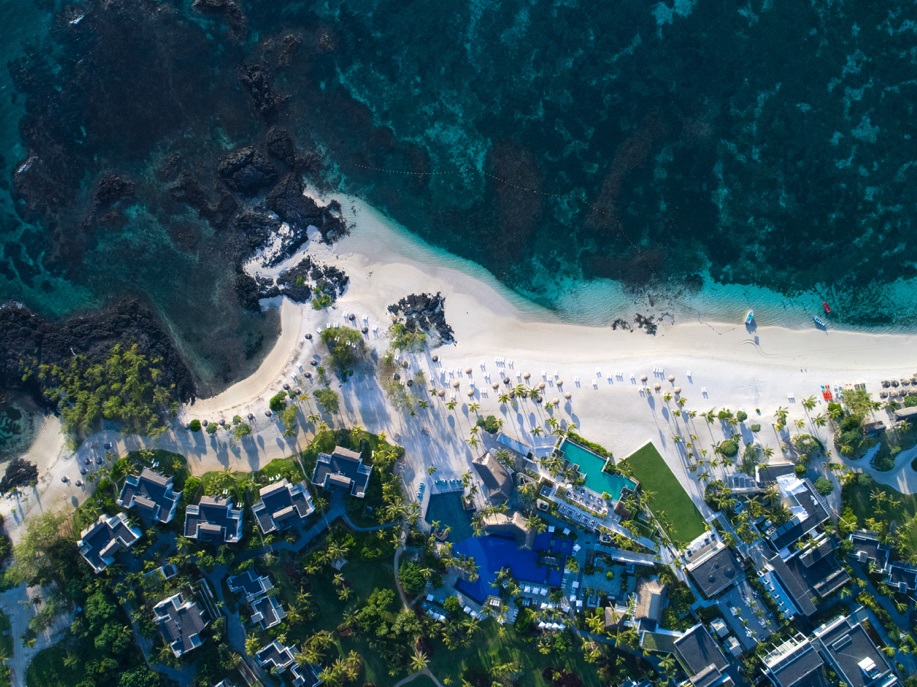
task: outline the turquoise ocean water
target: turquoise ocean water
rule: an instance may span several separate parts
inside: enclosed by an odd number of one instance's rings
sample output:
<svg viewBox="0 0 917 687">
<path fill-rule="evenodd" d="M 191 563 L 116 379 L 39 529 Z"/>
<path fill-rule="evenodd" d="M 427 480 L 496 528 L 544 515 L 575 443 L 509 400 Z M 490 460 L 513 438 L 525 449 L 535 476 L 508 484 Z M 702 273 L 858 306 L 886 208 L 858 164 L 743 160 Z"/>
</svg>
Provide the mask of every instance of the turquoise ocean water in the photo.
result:
<svg viewBox="0 0 917 687">
<path fill-rule="evenodd" d="M 889 331 L 912 330 L 917 314 L 917 235 L 912 224 L 917 203 L 917 156 L 911 132 L 917 93 L 914 45 L 917 10 L 912 2 L 862 3 L 755 1 L 729 7 L 710 1 L 590 3 L 573 0 L 478 0 L 454 3 L 375 0 L 267 3 L 241 2 L 245 20 L 239 25 L 195 12 L 188 2 L 139 0 L 122 13 L 97 0 L 72 4 L 1 0 L 2 61 L 10 67 L 0 74 L 2 170 L 0 189 L 0 301 L 18 300 L 50 318 L 98 307 L 122 294 L 140 297 L 157 311 L 194 367 L 204 389 L 217 390 L 254 368 L 276 335 L 276 319 L 245 310 L 234 287 L 237 233 L 216 227 L 173 198 L 161 169 L 172 155 L 200 181 L 212 204 L 224 189 L 214 170 L 221 155 L 241 145 L 259 145 L 272 125 L 290 130 L 300 151 L 320 161 L 305 167 L 311 183 L 358 196 L 445 253 L 472 259 L 520 295 L 575 320 L 603 326 L 642 313 L 662 321 L 715 320 L 740 323 L 753 307 L 760 323 L 807 328 L 826 299 L 834 310 L 831 326 Z M 93 186 L 108 171 L 130 178 L 138 190 L 119 221 L 104 223 L 87 211 Z M 13 181 L 37 150 L 38 166 L 60 151 L 51 182 L 25 200 Z M 240 73 L 257 64 L 281 103 L 270 114 L 258 113 Z"/>
</svg>

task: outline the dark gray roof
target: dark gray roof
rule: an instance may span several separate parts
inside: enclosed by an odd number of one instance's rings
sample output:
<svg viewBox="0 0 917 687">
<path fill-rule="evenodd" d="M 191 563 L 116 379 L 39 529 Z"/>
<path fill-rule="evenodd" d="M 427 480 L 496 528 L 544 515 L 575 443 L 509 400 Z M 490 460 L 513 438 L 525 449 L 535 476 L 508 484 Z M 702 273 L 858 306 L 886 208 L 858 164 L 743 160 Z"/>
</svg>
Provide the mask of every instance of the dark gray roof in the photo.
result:
<svg viewBox="0 0 917 687">
<path fill-rule="evenodd" d="M 139 476 L 135 475 L 127 475 L 117 503 L 126 508 L 135 508 L 145 516 L 157 521 L 165 523 L 169 522 L 174 515 L 181 492 L 175 493 L 172 489 L 173 479 L 148 468 L 144 468 Z"/>
<path fill-rule="evenodd" d="M 696 625 L 675 641 L 676 656 L 680 661 L 694 687 L 709 687 L 719 682 L 725 673 L 728 663 L 725 657 L 715 641 L 703 625 Z"/>
<path fill-rule="evenodd" d="M 858 531 L 851 534 L 849 538 L 853 545 L 852 555 L 861 563 L 873 562 L 880 570 L 885 568 L 888 562 L 889 556 L 889 550 L 879 543 L 876 533 L 868 531 Z"/>
<path fill-rule="evenodd" d="M 726 589 L 742 577 L 742 569 L 729 547 L 721 546 L 697 561 L 688 564 L 687 569 L 704 597 L 709 599 Z"/>
<path fill-rule="evenodd" d="M 172 650 L 175 655 L 179 656 L 201 645 L 203 641 L 200 634 L 207 624 L 197 603 L 193 601 L 184 601 L 182 594 L 178 593 L 158 603 L 154 608 L 156 622 L 166 643 Z"/>
<path fill-rule="evenodd" d="M 801 479 L 801 486 L 789 497 L 794 500 L 798 512 L 787 522 L 768 531 L 767 536 L 768 540 L 775 550 L 780 551 L 793 545 L 803 536 L 829 518 L 829 513 L 822 497 L 818 495 L 810 481 Z M 785 476 L 780 479 L 785 479 L 790 476 Z"/>
<path fill-rule="evenodd" d="M 897 564 L 893 564 L 888 567 L 887 579 L 889 583 L 899 589 L 903 586 L 906 591 L 913 591 L 917 590 L 917 570 Z"/>
<path fill-rule="evenodd" d="M 273 587 L 271 580 L 268 576 L 260 576 L 251 569 L 249 569 L 238 575 L 232 576 L 227 579 L 227 583 L 230 589 L 234 593 L 245 593 L 247 601 L 251 601 L 260 596 Z"/>
<path fill-rule="evenodd" d="M 885 656 L 878 650 L 861 625 L 851 616 L 839 618 L 816 629 L 814 635 L 824 657 L 831 665 L 842 681 L 850 687 L 871 687 L 875 685 L 887 685 L 894 674 Z"/>
<path fill-rule="evenodd" d="M 363 465 L 361 454 L 339 446 L 330 454 L 322 453 L 318 455 L 315 468 L 311 479 L 312 483 L 323 488 L 336 487 L 348 490 L 352 496 L 361 498 L 365 496 L 365 492 L 368 487 L 372 466 Z"/>
<path fill-rule="evenodd" d="M 290 667 L 290 673 L 292 680 L 293 687 L 316 687 L 322 683 L 318 676 L 320 672 L 319 668 L 310 664 L 302 665 L 295 664 Z"/>
<path fill-rule="evenodd" d="M 294 662 L 294 656 L 292 650 L 288 647 L 279 642 L 279 640 L 274 640 L 273 642 L 263 647 L 255 655 L 256 660 L 264 667 L 270 668 L 271 667 L 277 668 L 279 672 L 282 672 Z"/>
<path fill-rule="evenodd" d="M 139 538 L 141 534 L 140 530 L 129 525 L 126 514 L 121 513 L 111 516 L 102 516 L 92 525 L 83 531 L 78 542 L 79 552 L 92 567 L 97 574 L 113 562 L 115 554 L 119 551 L 129 549 Z"/>
<path fill-rule="evenodd" d="M 766 672 L 779 687 L 814 687 L 824 680 L 822 672 L 823 662 L 816 648 L 807 640 L 802 640 L 791 650 L 786 651 L 778 658 L 770 660 L 771 656 L 765 657 Z"/>
<path fill-rule="evenodd" d="M 485 486 L 485 495 L 493 501 L 506 501 L 512 493 L 513 483 L 512 477 L 507 469 L 489 451 L 473 459 L 473 465 Z"/>
<path fill-rule="evenodd" d="M 776 462 L 757 466 L 756 469 L 757 480 L 761 483 L 765 485 L 775 482 L 777 477 L 782 475 L 795 474 L 795 463 L 791 462 Z"/>
<path fill-rule="evenodd" d="M 260 500 L 251 507 L 254 515 L 260 527 L 265 534 L 290 527 L 310 515 L 314 510 L 310 494 L 303 481 L 292 486 L 286 478 L 276 483 L 260 488 Z"/>
<path fill-rule="evenodd" d="M 816 546 L 794 554 L 785 561 L 775 554 L 769 561 L 781 584 L 786 590 L 802 613 L 808 617 L 816 612 L 815 601 L 828 597 L 849 581 L 851 577 L 842 567 L 835 554 L 835 540 L 827 537 Z"/>
<path fill-rule="evenodd" d="M 241 509 L 233 509 L 233 499 L 203 496 L 198 504 L 187 506 L 184 532 L 186 537 L 214 543 L 235 543 L 241 540 L 243 513 Z"/>
<path fill-rule="evenodd" d="M 275 625 L 280 623 L 286 614 L 281 604 L 272 596 L 262 596 L 252 603 L 252 621 L 257 622 L 261 625 L 262 629 L 266 630 Z"/>
</svg>

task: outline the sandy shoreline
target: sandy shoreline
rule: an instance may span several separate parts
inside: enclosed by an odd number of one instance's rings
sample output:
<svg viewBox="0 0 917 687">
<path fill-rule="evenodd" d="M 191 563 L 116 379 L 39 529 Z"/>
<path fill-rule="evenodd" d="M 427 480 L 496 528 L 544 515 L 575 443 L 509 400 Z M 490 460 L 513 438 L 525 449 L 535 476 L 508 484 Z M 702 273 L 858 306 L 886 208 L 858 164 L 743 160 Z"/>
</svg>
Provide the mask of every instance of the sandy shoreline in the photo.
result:
<svg viewBox="0 0 917 687">
<path fill-rule="evenodd" d="M 548 400 L 567 391 L 574 395 L 565 415 L 580 426 L 583 433 L 623 456 L 651 439 L 674 464 L 682 459 L 672 442 L 672 418 L 659 410 L 662 403 L 644 398 L 629 377 L 647 374 L 652 385 L 654 369 L 664 369 L 663 387 L 681 386 L 690 408 L 703 412 L 714 406 L 745 410 L 756 421 L 768 428 L 778 406 L 790 407 L 790 420 L 806 416 L 798 401 L 814 394 L 821 404 L 813 413 L 824 412 L 820 386 L 864 381 L 876 393 L 879 381 L 917 373 L 916 335 L 789 329 L 765 326 L 750 334 L 741 323 L 690 322 L 661 326 L 657 335 L 566 323 L 551 311 L 522 299 L 477 265 L 435 249 L 394 226 L 377 211 L 349 197 L 341 205 L 356 209 L 354 232 L 332 247 L 314 244 L 307 248 L 312 258 L 337 265 L 351 277 L 349 288 L 333 309 L 316 313 L 310 306 L 283 307 L 282 329 L 303 332 L 332 324 L 346 324 L 345 313 L 354 313 L 372 329 L 366 342 L 381 355 L 387 345 L 384 333 L 391 319 L 385 308 L 409 293 L 442 292 L 446 298 L 446 316 L 458 344 L 439 347 L 440 366 L 431 369 L 428 359 L 414 362 L 452 392 L 450 370 L 474 369 L 471 378 L 462 374 L 457 399 L 464 402 L 471 384 L 482 413 L 503 413 L 508 419 L 515 411 L 501 406 L 489 385 L 508 373 L 515 385 L 524 371 L 531 374 L 530 385 L 544 380 Z M 206 413 L 250 411 L 262 417 L 267 397 L 285 382 L 296 384 L 292 376 L 319 348 L 284 334 L 255 376 L 259 384 L 242 382 L 182 413 L 183 420 Z M 362 399 L 356 381 L 342 388 L 345 420 L 406 437 L 408 422 L 389 409 Z M 907 471 L 884 477 L 909 490 Z M 779 444 L 772 430 L 757 437 L 764 444 Z M 515 430 L 521 437 L 532 429 L 527 416 Z M 251 390 L 273 379 L 254 402 Z M 515 362 L 512 368 L 496 366 L 496 357 Z M 285 367 L 285 376 L 273 376 L 279 367 Z M 554 373 L 566 383 L 559 389 Z"/>
<path fill-rule="evenodd" d="M 315 260 L 335 264 L 350 276 L 350 286 L 334 307 L 322 312 L 281 298 L 281 335 L 256 372 L 217 395 L 183 407 L 169 432 L 154 439 L 105 432 L 90 438 L 75 455 L 66 450 L 57 420 L 47 419 L 27 457 L 37 463 L 43 479 L 36 490 L 19 502 L 5 500 L 0 507 L 14 535 L 28 513 L 80 502 L 88 492 L 73 485 L 79 474 L 79 460 L 104 455 L 103 444 L 110 441 L 118 454 L 146 446 L 182 452 L 194 473 L 228 469 L 249 471 L 304 447 L 310 438 L 306 431 L 292 439 L 283 437 L 277 418 L 265 416 L 268 398 L 287 384 L 309 391 L 313 384 L 297 374 L 323 349 L 316 335 L 319 327 L 352 323 L 344 315 L 352 312 L 368 328 L 367 347 L 381 357 L 387 347 L 388 306 L 410 293 L 443 292 L 447 322 L 453 327 L 457 343 L 436 348 L 440 363 L 433 365 L 427 352 L 411 357 L 411 372 L 423 369 L 430 383 L 458 400 L 456 409 L 450 412 L 442 399 L 429 399 L 430 408 L 409 417 L 389 406 L 370 368 L 335 389 L 341 394 L 341 414 L 325 420 L 335 424 L 359 424 L 373 432 L 384 431 L 408 450 L 403 478 L 413 494 L 435 465 L 438 479 L 459 478 L 476 452 L 466 441 L 474 416 L 467 403 L 480 405 L 479 413 L 501 416 L 506 432 L 524 441 L 552 415 L 562 422 L 574 422 L 584 436 L 605 446 L 619 459 L 652 440 L 701 509 L 703 487 L 689 473 L 683 447 L 673 436 L 698 435 L 697 444 L 710 448 L 724 438 L 723 430 L 696 417 L 687 427 L 661 395 L 679 386 L 690 410 L 702 413 L 717 406 L 748 412 L 749 422 L 763 425 L 755 440 L 778 451 L 782 442 L 773 427 L 775 409 L 789 408 L 789 421 L 808 419 L 800 401 L 813 394 L 820 402 L 811 415 L 825 412 L 820 386 L 863 382 L 875 394 L 881 380 L 917 374 L 917 335 L 807 330 L 762 327 L 752 334 L 739 323 L 691 322 L 660 326 L 656 336 L 564 322 L 555 313 L 518 297 L 476 264 L 442 253 L 403 231 L 362 202 L 347 197 L 341 205 L 356 208 L 354 232 L 332 247 L 312 243 L 305 248 Z M 514 406 L 500 403 L 491 385 L 507 376 L 515 386 L 528 372 L 528 386 L 545 383 L 544 400 L 558 399 L 561 405 L 550 412 L 528 400 Z M 189 433 L 183 426 L 192 418 L 215 421 L 253 414 L 253 435 L 239 443 L 222 431 L 215 436 Z M 917 473 L 909 467 L 917 449 L 901 453 L 892 472 L 874 474 L 878 481 L 908 493 L 917 493 Z M 646 394 L 639 380 L 644 374 L 662 390 Z M 805 430 L 828 440 L 827 432 L 808 423 Z M 871 471 L 866 459 L 851 465 Z M 314 402 L 308 401 L 303 414 L 315 412 Z"/>
</svg>

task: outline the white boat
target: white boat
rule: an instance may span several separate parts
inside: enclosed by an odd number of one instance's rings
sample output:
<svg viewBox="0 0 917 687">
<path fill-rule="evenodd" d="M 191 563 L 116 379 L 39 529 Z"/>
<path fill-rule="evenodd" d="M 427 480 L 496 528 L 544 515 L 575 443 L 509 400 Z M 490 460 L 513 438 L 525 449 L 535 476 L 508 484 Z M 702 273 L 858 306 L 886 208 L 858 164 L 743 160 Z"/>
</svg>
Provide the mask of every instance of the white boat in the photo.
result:
<svg viewBox="0 0 917 687">
<path fill-rule="evenodd" d="M 749 310 L 745 319 L 745 324 L 746 326 L 750 325 L 754 323 L 754 314 L 753 310 Z"/>
</svg>

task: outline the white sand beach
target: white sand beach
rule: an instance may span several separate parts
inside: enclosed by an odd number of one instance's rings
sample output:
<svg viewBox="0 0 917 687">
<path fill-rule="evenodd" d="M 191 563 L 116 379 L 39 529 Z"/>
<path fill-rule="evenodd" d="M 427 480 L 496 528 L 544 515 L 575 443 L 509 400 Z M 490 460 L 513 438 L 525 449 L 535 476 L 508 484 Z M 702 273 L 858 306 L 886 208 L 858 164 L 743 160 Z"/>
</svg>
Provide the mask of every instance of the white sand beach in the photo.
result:
<svg viewBox="0 0 917 687">
<path fill-rule="evenodd" d="M 266 417 L 267 400 L 286 383 L 309 391 L 313 384 L 301 375 L 323 348 L 318 336 L 319 327 L 352 323 L 344 314 L 356 314 L 355 325 L 368 327 L 367 346 L 378 357 L 387 349 L 388 306 L 410 293 L 442 293 L 445 297 L 445 314 L 458 342 L 411 357 L 411 373 L 423 368 L 429 382 L 447 393 L 411 417 L 389 406 L 370 365 L 341 386 L 341 413 L 329 424 L 358 424 L 373 432 L 384 431 L 408 449 L 403 478 L 414 493 L 431 465 L 438 469 L 437 478 L 456 478 L 468 469 L 475 450 L 466 441 L 475 417 L 466 404 L 477 403 L 481 415 L 493 414 L 505 420 L 504 432 L 525 440 L 552 415 L 563 423 L 574 422 L 582 435 L 605 446 L 619 459 L 652 440 L 699 506 L 702 501 L 701 487 L 688 473 L 682 445 L 674 443 L 673 435 L 697 434 L 696 444 L 711 447 L 723 439 L 722 430 L 697 418 L 686 425 L 671 412 L 678 406 L 663 401 L 663 393 L 680 387 L 686 409 L 702 413 L 714 407 L 745 411 L 763 430 L 754 437 L 763 445 L 779 448 L 781 441 L 773 427 L 776 408 L 789 408 L 789 422 L 826 412 L 820 387 L 862 382 L 876 394 L 882 379 L 909 377 L 917 372 L 917 336 L 829 330 L 794 330 L 764 325 L 750 334 L 742 324 L 743 311 L 733 323 L 689 321 L 660 325 L 657 335 L 575 324 L 510 292 L 479 266 L 429 247 L 357 199 L 341 199 L 356 225 L 351 235 L 331 247 L 312 242 L 304 248 L 318 261 L 336 264 L 350 276 L 350 286 L 334 307 L 322 312 L 281 298 L 281 336 L 256 372 L 218 395 L 183 407 L 169 432 L 154 439 L 105 432 L 86 441 L 76 456 L 66 451 L 47 424 L 29 454 L 45 477 L 36 490 L 21 503 L 2 502 L 0 512 L 19 522 L 32 508 L 79 502 L 87 491 L 72 484 L 79 476 L 78 460 L 105 454 L 103 443 L 111 441 L 117 454 L 140 447 L 157 447 L 182 452 L 195 473 L 224 469 L 252 470 L 305 446 L 311 437 L 306 431 L 291 439 L 283 437 L 277 417 Z M 253 436 L 241 441 L 231 440 L 225 431 L 212 436 L 184 429 L 189 419 L 229 420 L 235 415 L 253 415 Z M 491 385 L 504 379 L 530 386 L 545 383 L 544 401 L 561 400 L 551 412 L 527 399 L 514 406 L 501 404 Z M 850 465 L 872 472 L 877 480 L 907 493 L 917 492 L 917 474 L 910 467 L 915 450 L 900 454 L 894 471 L 874 473 L 864 459 Z M 814 394 L 820 405 L 808 415 L 801 406 L 801 400 Z M 827 431 L 808 424 L 805 430 L 827 439 Z M 454 394 L 458 405 L 452 412 L 444 405 Z M 304 413 L 315 412 L 314 403 L 309 401 Z M 643 374 L 652 392 L 644 393 Z"/>
<path fill-rule="evenodd" d="M 391 320 L 387 307 L 409 293 L 440 292 L 446 297 L 446 319 L 455 331 L 456 344 L 435 348 L 440 364 L 432 366 L 427 356 L 419 356 L 411 365 L 422 368 L 452 395 L 452 379 L 461 379 L 456 415 L 467 415 L 467 391 L 473 387 L 480 413 L 506 417 L 506 430 L 524 436 L 545 413 L 524 402 L 518 411 L 500 406 L 490 384 L 508 375 L 515 386 L 528 371 L 530 386 L 545 381 L 547 401 L 571 392 L 571 403 L 562 403 L 557 415 L 577 424 L 582 433 L 622 457 L 650 440 L 675 464 L 681 463 L 678 450 L 672 445 L 673 421 L 658 393 L 651 400 L 640 394 L 640 377 L 645 374 L 654 382 L 654 370 L 662 370 L 662 392 L 680 386 L 689 408 L 703 412 L 715 406 L 747 411 L 752 421 L 771 428 L 775 409 L 788 406 L 791 420 L 806 416 L 799 401 L 815 394 L 824 412 L 820 386 L 863 382 L 876 393 L 880 380 L 914 374 L 916 336 L 843 331 L 799 330 L 763 326 L 750 334 L 741 322 L 743 311 L 734 323 L 688 321 L 660 327 L 657 335 L 573 324 L 509 291 L 481 267 L 428 246 L 356 198 L 347 198 L 341 205 L 355 209 L 353 234 L 331 247 L 315 244 L 306 248 L 315 259 L 335 264 L 351 276 L 348 291 L 331 310 L 316 312 L 308 305 L 299 307 L 303 319 L 293 316 L 298 308 L 283 306 L 283 334 L 257 374 L 213 398 L 183 409 L 183 418 L 253 412 L 263 424 L 266 399 L 286 382 L 296 385 L 292 377 L 322 346 L 287 334 L 287 330 L 316 333 L 319 326 L 348 323 L 344 313 L 353 313 L 371 329 L 366 341 L 380 356 L 388 345 L 383 335 Z M 425 447 L 437 434 L 433 411 L 449 415 L 439 400 L 429 412 L 407 419 L 386 406 L 378 389 L 359 375 L 343 387 L 344 420 L 409 440 L 420 431 L 417 449 L 436 462 Z M 909 492 L 917 487 L 910 467 L 882 475 L 878 478 Z M 456 469 L 471 455 L 463 441 L 449 443 L 462 457 L 455 461 Z M 773 429 L 758 436 L 763 444 L 779 444 Z"/>
</svg>

